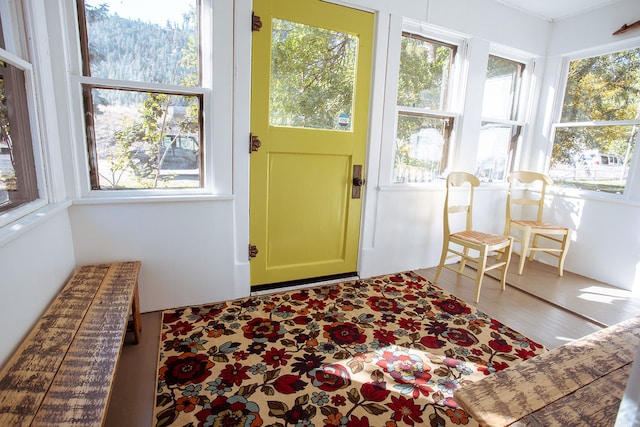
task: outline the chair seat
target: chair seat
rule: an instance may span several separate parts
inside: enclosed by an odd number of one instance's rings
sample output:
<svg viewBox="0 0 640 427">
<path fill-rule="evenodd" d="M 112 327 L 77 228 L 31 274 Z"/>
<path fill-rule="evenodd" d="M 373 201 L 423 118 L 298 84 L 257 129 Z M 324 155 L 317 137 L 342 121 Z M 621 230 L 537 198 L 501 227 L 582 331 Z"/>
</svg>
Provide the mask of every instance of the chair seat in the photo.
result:
<svg viewBox="0 0 640 427">
<path fill-rule="evenodd" d="M 459 239 L 470 242 L 475 244 L 492 246 L 501 244 L 502 243 L 509 243 L 509 238 L 503 235 L 499 235 L 470 230 L 452 233 L 450 237 Z"/>
<path fill-rule="evenodd" d="M 537 221 L 531 220 L 512 220 L 512 223 L 525 227 L 529 227 L 537 229 L 554 230 L 567 230 L 567 228 L 565 227 L 558 226 L 554 224 L 546 222 Z"/>
</svg>

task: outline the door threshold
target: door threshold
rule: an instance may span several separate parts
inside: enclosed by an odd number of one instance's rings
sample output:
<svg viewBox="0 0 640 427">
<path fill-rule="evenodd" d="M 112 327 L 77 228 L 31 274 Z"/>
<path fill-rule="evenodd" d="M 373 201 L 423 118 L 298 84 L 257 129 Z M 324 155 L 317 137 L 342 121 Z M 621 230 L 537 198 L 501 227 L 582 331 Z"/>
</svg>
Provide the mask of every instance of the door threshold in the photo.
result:
<svg viewBox="0 0 640 427">
<path fill-rule="evenodd" d="M 343 282 L 346 279 L 351 280 L 355 280 L 359 279 L 357 272 L 351 272 L 345 273 L 296 280 L 251 286 L 251 290 L 250 295 L 252 296 L 268 294 L 277 291 L 277 292 L 293 290 L 337 283 Z"/>
</svg>

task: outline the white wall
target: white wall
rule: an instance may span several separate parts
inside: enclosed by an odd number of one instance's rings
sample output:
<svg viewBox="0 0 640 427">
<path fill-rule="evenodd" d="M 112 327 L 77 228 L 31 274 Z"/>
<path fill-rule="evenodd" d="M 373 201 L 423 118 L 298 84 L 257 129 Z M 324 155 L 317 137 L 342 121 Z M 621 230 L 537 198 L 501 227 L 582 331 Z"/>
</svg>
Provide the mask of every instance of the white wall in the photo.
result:
<svg viewBox="0 0 640 427">
<path fill-rule="evenodd" d="M 14 224 L 11 236 L 5 235 L 0 241 L 0 270 L 1 274 L 0 289 L 0 322 L 3 326 L 0 331 L 0 364 L 14 350 L 49 304 L 52 298 L 69 277 L 75 266 L 70 224 L 65 205 L 55 209 L 43 210 L 39 213 L 47 216 L 41 220 L 35 219 L 33 223 L 21 222 Z M 25 227 L 22 231 L 19 227 Z"/>
<path fill-rule="evenodd" d="M 86 204 L 76 204 L 70 210 L 76 260 L 79 265 L 118 261 L 141 260 L 140 289 L 140 304 L 143 312 L 224 300 L 236 297 L 233 287 L 234 280 L 233 235 L 233 199 L 180 202 Z"/>
<path fill-rule="evenodd" d="M 581 274 L 624 289 L 638 291 L 640 287 L 640 207 L 638 203 L 614 202 L 603 199 L 555 195 L 553 210 L 556 216 L 565 223 L 572 224 L 575 235 L 570 247 L 565 266 L 570 271 L 577 271 Z"/>
<path fill-rule="evenodd" d="M 550 35 L 547 55 L 551 57 L 583 51 L 594 47 L 612 45 L 619 42 L 638 38 L 638 29 L 618 35 L 612 34 L 624 24 L 632 24 L 640 19 L 640 5 L 637 0 L 624 0 L 609 6 L 597 9 L 578 15 L 554 22 Z"/>
</svg>

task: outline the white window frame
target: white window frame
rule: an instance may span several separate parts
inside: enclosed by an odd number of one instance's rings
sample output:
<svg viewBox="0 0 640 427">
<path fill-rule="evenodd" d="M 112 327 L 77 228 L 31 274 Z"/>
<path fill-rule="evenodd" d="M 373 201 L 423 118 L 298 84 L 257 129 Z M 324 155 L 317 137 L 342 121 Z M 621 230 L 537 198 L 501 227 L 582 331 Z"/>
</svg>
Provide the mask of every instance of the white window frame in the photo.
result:
<svg viewBox="0 0 640 427">
<path fill-rule="evenodd" d="M 203 183 L 202 188 L 158 189 L 131 189 L 117 190 L 107 189 L 91 190 L 88 152 L 86 139 L 82 90 L 82 83 L 99 83 L 100 79 L 83 76 L 77 13 L 75 0 L 66 0 L 64 8 L 65 26 L 68 30 L 68 45 L 67 49 L 70 91 L 70 102 L 72 111 L 73 155 L 76 167 L 74 180 L 77 202 L 81 203 L 125 201 L 164 200 L 176 199 L 183 200 L 192 198 L 200 200 L 204 197 L 228 196 L 232 191 L 232 158 L 231 141 L 233 133 L 232 126 L 232 112 L 228 107 L 233 97 L 234 75 L 227 70 L 232 69 L 233 59 L 233 23 L 229 22 L 228 17 L 233 15 L 233 5 L 228 2 L 221 2 L 213 0 L 202 0 L 201 11 L 200 45 L 201 53 L 201 87 L 179 87 L 180 92 L 202 94 L 203 98 L 202 114 L 204 118 L 201 135 L 204 146 L 202 167 Z M 162 92 L 175 92 L 176 87 L 162 84 L 143 83 L 135 87 Z M 131 83 L 109 81 L 110 85 L 119 84 L 126 88 Z M 228 145 L 214 142 L 214 129 L 216 140 L 229 141 Z M 215 86 L 216 96 L 213 96 Z"/>
<path fill-rule="evenodd" d="M 551 163 L 552 152 L 555 140 L 555 133 L 561 118 L 563 106 L 568 80 L 570 62 L 574 61 L 608 54 L 638 48 L 638 39 L 633 39 L 568 54 L 563 57 L 560 71 L 559 86 L 553 109 L 553 119 L 549 126 L 550 128 L 547 150 L 548 154 L 545 163 L 545 171 L 549 170 Z M 618 194 L 582 189 L 555 189 L 560 191 L 580 197 L 616 201 L 627 201 L 636 202 L 640 201 L 640 149 L 640 131 L 636 140 L 636 149 L 631 161 L 624 192 L 623 194 Z M 640 127 L 640 119 L 602 123 L 610 125 L 623 125 L 636 124 Z M 562 127 L 575 127 L 585 124 L 576 122 Z M 598 125 L 594 122 L 587 122 L 591 125 Z"/>
<path fill-rule="evenodd" d="M 441 182 L 436 181 L 420 183 L 396 183 L 393 179 L 395 143 L 397 129 L 398 115 L 404 112 L 413 112 L 412 108 L 403 107 L 399 108 L 397 104 L 397 97 L 400 62 L 400 53 L 402 38 L 404 32 L 415 34 L 442 43 L 457 46 L 456 56 L 450 71 L 450 83 L 448 95 L 448 111 L 428 111 L 420 108 L 420 113 L 428 112 L 430 115 L 452 117 L 454 122 L 449 139 L 449 147 L 446 155 L 449 169 L 454 159 L 458 144 L 457 137 L 461 123 L 461 114 L 464 99 L 463 95 L 467 77 L 466 63 L 468 48 L 468 41 L 461 35 L 415 20 L 392 15 L 390 21 L 387 63 L 384 113 L 382 134 L 381 157 L 379 184 L 381 188 L 398 189 L 409 188 L 442 186 Z"/>
<path fill-rule="evenodd" d="M 520 95 L 517 107 L 517 118 L 509 120 L 496 118 L 482 115 L 481 110 L 481 118 L 479 133 L 483 123 L 487 122 L 509 126 L 519 126 L 520 130 L 515 151 L 510 166 L 505 173 L 505 180 L 509 173 L 519 168 L 524 145 L 531 127 L 529 122 L 534 106 L 534 78 L 537 66 L 537 57 L 527 55 L 519 51 L 498 45 L 493 44 L 490 48 L 489 55 L 524 64 L 524 69 L 521 81 Z M 481 155 L 478 151 L 478 157 Z"/>
<path fill-rule="evenodd" d="M 34 39 L 27 34 L 27 27 L 32 31 L 34 26 L 29 24 L 32 17 L 29 13 L 31 9 L 29 3 L 17 0 L 3 2 L 0 8 L 0 12 L 4 18 L 2 24 L 7 50 L 0 48 L 0 59 L 10 64 L 24 72 L 27 108 L 33 155 L 38 196 L 32 201 L 0 213 L 0 228 L 3 228 L 33 213 L 47 205 L 48 201 L 48 189 L 46 184 L 42 142 L 42 133 L 39 110 L 39 105 L 37 101 L 35 75 L 32 63 L 28 57 L 28 41 Z M 0 232 L 0 237 L 5 234 Z"/>
</svg>

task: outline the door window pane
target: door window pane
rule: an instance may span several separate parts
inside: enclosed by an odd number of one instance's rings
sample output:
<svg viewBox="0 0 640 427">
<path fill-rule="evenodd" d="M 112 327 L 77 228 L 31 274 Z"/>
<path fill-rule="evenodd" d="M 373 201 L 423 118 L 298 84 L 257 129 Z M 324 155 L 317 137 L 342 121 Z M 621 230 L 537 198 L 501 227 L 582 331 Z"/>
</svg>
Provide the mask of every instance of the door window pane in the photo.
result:
<svg viewBox="0 0 640 427">
<path fill-rule="evenodd" d="M 355 78 L 356 56 L 358 41 L 356 36 L 284 20 L 274 19 L 272 33 L 272 65 L 270 87 L 270 126 L 280 126 L 352 131 L 352 122 Z"/>
</svg>

